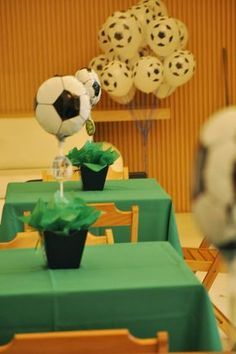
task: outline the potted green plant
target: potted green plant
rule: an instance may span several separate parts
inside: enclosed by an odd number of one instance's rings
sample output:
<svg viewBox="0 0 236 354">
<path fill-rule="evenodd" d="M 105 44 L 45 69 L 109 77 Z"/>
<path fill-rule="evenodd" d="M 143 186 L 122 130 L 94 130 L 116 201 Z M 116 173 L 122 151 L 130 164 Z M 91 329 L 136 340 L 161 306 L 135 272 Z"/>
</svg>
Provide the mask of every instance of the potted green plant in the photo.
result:
<svg viewBox="0 0 236 354">
<path fill-rule="evenodd" d="M 88 229 L 98 218 L 100 216 L 101 212 L 85 203 L 81 198 L 75 197 L 72 195 L 66 197 L 61 197 L 59 192 L 56 192 L 52 200 L 47 203 L 40 199 L 37 202 L 31 214 L 30 215 L 21 217 L 22 220 L 38 230 L 42 238 L 42 244 L 45 250 L 48 266 L 48 267 L 53 269 L 64 268 L 79 268 L 87 235 Z"/>
<path fill-rule="evenodd" d="M 80 170 L 82 183 L 84 190 L 103 190 L 104 186 L 109 165 L 113 164 L 116 159 L 121 155 L 111 147 L 104 149 L 102 142 L 86 142 L 84 146 L 80 150 L 75 147 L 68 152 L 67 156 L 70 160 L 73 166 L 75 166 Z"/>
</svg>

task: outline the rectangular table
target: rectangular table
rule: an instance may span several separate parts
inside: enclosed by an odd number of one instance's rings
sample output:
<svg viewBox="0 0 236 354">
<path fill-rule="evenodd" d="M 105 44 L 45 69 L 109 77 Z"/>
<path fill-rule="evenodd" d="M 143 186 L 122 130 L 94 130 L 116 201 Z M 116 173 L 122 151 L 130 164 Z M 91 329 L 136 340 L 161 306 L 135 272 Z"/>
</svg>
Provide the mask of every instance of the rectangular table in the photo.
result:
<svg viewBox="0 0 236 354">
<path fill-rule="evenodd" d="M 84 191 L 82 190 L 80 181 L 67 181 L 64 186 L 65 194 L 69 193 L 73 193 L 88 202 L 108 202 L 115 201 L 118 207 L 125 210 L 129 209 L 132 204 L 137 204 L 139 207 L 139 228 L 138 241 L 169 241 L 176 250 L 181 254 L 181 247 L 180 245 L 172 201 L 170 197 L 155 179 L 130 179 L 128 180 L 116 180 L 106 181 L 104 191 Z M 58 182 L 32 182 L 30 183 L 9 183 L 7 189 L 5 203 L 3 208 L 0 232 L 0 241 L 10 241 L 16 234 L 16 233 L 23 230 L 23 224 L 18 218 L 26 210 L 32 210 L 36 202 L 40 197 L 47 202 L 59 188 Z M 121 241 L 124 242 L 129 240 L 127 232 Z"/>
<path fill-rule="evenodd" d="M 0 255 L 0 342 L 8 342 L 14 333 L 62 330 L 120 328 L 127 328 L 137 337 L 154 337 L 157 330 L 168 330 L 170 338 L 170 351 L 218 351 L 222 350 L 216 322 L 208 295 L 204 287 L 186 265 L 183 260 L 168 242 L 141 242 L 136 244 L 124 243 L 111 245 L 91 246 L 86 246 L 82 259 L 81 268 L 68 270 L 48 270 L 45 266 L 45 260 L 41 250 L 27 249 L 3 250 Z"/>
</svg>

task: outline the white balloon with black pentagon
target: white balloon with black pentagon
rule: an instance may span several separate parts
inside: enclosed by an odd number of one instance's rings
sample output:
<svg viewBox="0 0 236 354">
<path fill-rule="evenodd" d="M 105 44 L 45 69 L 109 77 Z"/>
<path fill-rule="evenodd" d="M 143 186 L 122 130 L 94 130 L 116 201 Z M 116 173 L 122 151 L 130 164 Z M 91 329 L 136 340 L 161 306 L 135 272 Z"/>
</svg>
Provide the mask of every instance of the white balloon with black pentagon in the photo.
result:
<svg viewBox="0 0 236 354">
<path fill-rule="evenodd" d="M 144 56 L 138 60 L 134 66 L 133 70 L 133 74 L 134 84 L 139 90 L 146 93 L 150 93 L 157 89 L 159 87 L 163 80 L 163 67 L 162 63 L 158 58 L 150 56 Z"/>
<path fill-rule="evenodd" d="M 129 93 L 133 85 L 133 82 L 132 73 L 126 65 L 125 63 L 115 60 L 116 61 L 109 62 L 104 68 L 102 73 L 101 74 L 101 80 L 102 88 L 108 93 L 114 96 L 123 96 Z"/>
<path fill-rule="evenodd" d="M 207 121 L 203 127 L 200 137 L 200 146 L 198 151 L 193 186 L 193 201 L 192 206 L 195 218 L 204 234 L 210 242 L 220 248 L 236 247 L 236 106 L 231 106 L 216 113 Z"/>
<path fill-rule="evenodd" d="M 162 17 L 158 17 L 147 25 L 147 42 L 150 47 L 158 57 L 165 57 L 171 54 L 175 49 L 179 48 L 180 42 L 178 26 L 174 18 L 164 16 Z"/>
<path fill-rule="evenodd" d="M 176 21 L 178 28 L 180 41 L 180 45 L 179 48 L 181 49 L 185 49 L 187 45 L 189 35 L 188 34 L 188 30 L 186 26 L 181 20 L 177 19 L 174 20 Z"/>
<path fill-rule="evenodd" d="M 143 4 L 139 4 L 141 5 L 135 5 L 131 7 L 128 11 L 130 13 L 131 17 L 137 18 L 142 28 L 143 37 L 141 45 L 143 47 L 147 45 L 146 31 L 146 27 L 148 23 L 154 19 L 156 17 L 154 12 L 147 6 Z"/>
<path fill-rule="evenodd" d="M 168 84 L 164 81 L 160 84 L 160 85 L 153 93 L 156 97 L 160 99 L 164 99 L 170 96 L 176 89 L 176 87 L 173 87 Z"/>
<path fill-rule="evenodd" d="M 147 6 L 154 12 L 157 17 L 160 16 L 158 17 L 164 16 L 168 16 L 168 11 L 166 6 L 164 2 L 160 0 L 142 0 L 138 2 L 138 5 L 142 5 L 140 4 Z"/>
<path fill-rule="evenodd" d="M 88 65 L 88 67 L 94 70 L 97 74 L 100 80 L 100 76 L 102 71 L 106 64 L 108 64 L 109 61 L 105 55 L 106 54 L 101 54 L 91 59 L 91 60 Z"/>
<path fill-rule="evenodd" d="M 136 53 L 142 42 L 143 37 L 142 28 L 139 22 L 135 19 L 127 12 L 120 12 L 116 11 L 111 16 L 110 15 L 105 23 L 105 29 L 109 39 L 111 47 L 114 49 L 115 53 L 125 59 L 129 59 L 133 57 Z"/>
<path fill-rule="evenodd" d="M 98 33 L 98 43 L 99 47 L 103 52 L 107 52 L 110 48 L 110 43 L 108 37 L 108 35 L 105 28 L 105 24 L 103 24 L 99 30 Z"/>
<path fill-rule="evenodd" d="M 166 82 L 170 85 L 175 87 L 180 86 L 186 83 L 193 75 L 195 71 L 195 68 L 196 64 L 195 59 L 193 55 L 190 51 L 184 50 L 177 50 L 174 52 L 164 60 L 164 75 Z"/>
<path fill-rule="evenodd" d="M 60 140 L 72 135 L 81 129 L 88 118 L 91 110 L 90 100 L 84 85 L 73 76 L 67 75 L 69 76 L 55 76 L 43 82 L 37 91 L 35 103 L 35 109 L 36 119 L 44 130 L 54 135 Z"/>
<path fill-rule="evenodd" d="M 85 67 L 85 68 L 80 69 L 75 73 L 75 77 L 84 85 L 87 91 L 90 98 L 90 102 L 92 106 L 96 105 L 99 101 L 100 100 L 102 91 L 101 90 L 101 86 L 99 78 L 95 71 L 93 69 Z"/>
</svg>

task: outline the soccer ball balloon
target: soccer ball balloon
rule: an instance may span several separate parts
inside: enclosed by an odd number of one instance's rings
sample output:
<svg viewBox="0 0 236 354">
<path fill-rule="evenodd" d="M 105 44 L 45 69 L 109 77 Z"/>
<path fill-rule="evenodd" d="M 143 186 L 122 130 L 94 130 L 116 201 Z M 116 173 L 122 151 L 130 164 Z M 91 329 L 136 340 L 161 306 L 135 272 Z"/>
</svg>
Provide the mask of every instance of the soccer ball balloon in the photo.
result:
<svg viewBox="0 0 236 354">
<path fill-rule="evenodd" d="M 96 57 L 95 57 L 90 61 L 89 66 L 92 69 L 96 72 L 99 78 L 100 78 L 101 72 L 102 72 L 105 65 L 108 64 L 109 60 L 108 59 L 105 55 L 106 54 L 101 54 Z"/>
<path fill-rule="evenodd" d="M 55 76 L 42 83 L 37 92 L 36 96 L 35 109 L 36 119 L 44 130 L 54 135 L 60 140 L 72 135 L 81 129 L 89 117 L 91 109 L 90 100 L 86 89 L 82 83 L 77 80 L 74 76 Z"/>
<path fill-rule="evenodd" d="M 105 30 L 107 34 L 110 45 L 114 50 L 115 54 L 120 55 L 124 59 L 129 59 L 133 57 L 136 53 L 139 47 L 141 46 L 143 38 L 142 28 L 139 22 L 133 17 L 132 17 L 130 13 L 120 12 L 116 11 L 111 16 L 110 15 L 105 23 Z"/>
<path fill-rule="evenodd" d="M 196 67 L 195 59 L 193 55 L 190 51 L 184 50 L 176 50 L 164 60 L 164 75 L 166 82 L 170 85 L 174 87 L 177 87 L 186 83 L 193 75 L 195 71 L 195 65 Z"/>
<path fill-rule="evenodd" d="M 153 51 L 158 57 L 165 57 L 171 54 L 175 50 L 179 47 L 180 43 L 179 32 L 177 24 L 174 19 L 169 17 L 164 16 L 162 17 L 158 17 L 152 21 L 147 25 L 147 42 L 150 47 Z"/>
<path fill-rule="evenodd" d="M 207 122 L 203 128 L 200 138 L 200 147 L 198 152 L 196 168 L 194 179 L 193 198 L 193 209 L 196 220 L 204 233 L 211 243 L 222 249 L 232 247 L 236 247 L 236 156 L 236 106 L 232 106 L 218 112 Z"/>
<path fill-rule="evenodd" d="M 100 99 L 101 97 L 101 86 L 98 75 L 96 73 L 93 69 L 87 68 L 82 68 L 76 72 L 75 76 L 85 87 L 87 91 L 90 98 L 90 102 L 92 106 L 96 105 Z"/>
<path fill-rule="evenodd" d="M 163 80 L 163 66 L 161 62 L 158 58 L 150 56 L 144 56 L 138 60 L 134 66 L 133 71 L 134 84 L 139 90 L 146 93 L 150 93 L 157 89 L 159 87 Z"/>
<path fill-rule="evenodd" d="M 107 93 L 112 95 L 115 96 L 123 96 L 127 95 L 130 91 L 133 85 L 132 73 L 126 65 L 125 63 L 115 60 L 105 66 L 103 71 L 101 74 L 101 82 L 103 89 L 108 92 Z"/>
<path fill-rule="evenodd" d="M 168 16 L 168 13 L 167 8 L 163 1 L 159 0 L 142 0 L 138 2 L 138 5 L 144 5 L 150 8 L 156 15 L 157 16 L 161 17 L 162 16 Z"/>
</svg>

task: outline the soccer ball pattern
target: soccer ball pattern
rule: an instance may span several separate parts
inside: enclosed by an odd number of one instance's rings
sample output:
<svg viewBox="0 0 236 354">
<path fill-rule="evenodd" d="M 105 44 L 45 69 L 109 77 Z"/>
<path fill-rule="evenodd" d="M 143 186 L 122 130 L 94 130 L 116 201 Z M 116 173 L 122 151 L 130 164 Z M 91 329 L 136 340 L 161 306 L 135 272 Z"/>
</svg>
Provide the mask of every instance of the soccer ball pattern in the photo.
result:
<svg viewBox="0 0 236 354">
<path fill-rule="evenodd" d="M 94 70 L 89 68 L 82 68 L 75 73 L 75 77 L 84 85 L 87 91 L 90 98 L 90 102 L 92 106 L 96 105 L 100 99 L 101 97 L 101 85 L 98 76 Z"/>
<path fill-rule="evenodd" d="M 103 71 L 101 74 L 101 80 L 102 88 L 109 93 L 115 96 L 123 96 L 127 94 L 129 92 L 133 85 L 132 73 L 126 65 L 125 63 L 116 60 L 111 62 L 105 66 Z"/>
<path fill-rule="evenodd" d="M 172 53 L 176 49 L 178 48 L 180 43 L 178 27 L 174 19 L 170 18 L 163 16 L 165 17 L 158 17 L 153 21 L 150 22 L 147 26 L 147 41 L 150 48 L 154 51 L 157 56 L 161 57 L 165 57 Z"/>
<path fill-rule="evenodd" d="M 220 248 L 228 247 L 230 245 L 236 247 L 236 186 L 236 107 L 229 107 L 216 113 L 204 126 L 200 137 L 200 145 L 197 157 L 196 169 L 194 178 L 193 193 L 193 210 L 196 219 L 203 232 L 213 244 Z"/>
<path fill-rule="evenodd" d="M 133 71 L 134 83 L 137 88 L 141 91 L 147 93 L 153 92 L 155 90 L 159 87 L 163 79 L 163 66 L 160 60 L 154 57 L 150 56 L 146 56 L 139 59 L 134 66 Z"/>
<path fill-rule="evenodd" d="M 44 130 L 54 135 L 60 140 L 72 135 L 81 129 L 81 128 L 89 117 L 91 108 L 89 97 L 83 84 L 77 80 L 74 76 L 55 76 L 42 83 L 37 92 L 35 103 L 35 109 L 36 119 Z"/>
<path fill-rule="evenodd" d="M 177 50 L 164 60 L 164 73 L 166 81 L 169 85 L 176 87 L 182 85 L 188 81 L 192 76 L 195 70 L 195 60 L 193 55 L 191 52 L 182 50 Z"/>
</svg>

